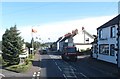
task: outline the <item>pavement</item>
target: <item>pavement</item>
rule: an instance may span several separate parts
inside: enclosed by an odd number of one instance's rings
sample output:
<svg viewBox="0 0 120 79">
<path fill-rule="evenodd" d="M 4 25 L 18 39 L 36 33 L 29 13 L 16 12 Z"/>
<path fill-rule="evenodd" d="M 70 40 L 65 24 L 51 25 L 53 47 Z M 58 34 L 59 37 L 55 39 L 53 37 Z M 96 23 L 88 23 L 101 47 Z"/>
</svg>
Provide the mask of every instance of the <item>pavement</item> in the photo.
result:
<svg viewBox="0 0 120 79">
<path fill-rule="evenodd" d="M 9 78 L 14 79 L 32 79 L 34 77 L 34 73 L 38 72 L 40 68 L 39 66 L 40 60 L 40 56 L 38 52 L 36 52 L 34 59 L 32 62 L 32 64 L 30 68 L 25 72 L 19 73 L 11 71 L 4 69 L 2 69 L 2 74 L 6 75 L 4 76 L 6 77 L 1 79 L 11 79 Z"/>
<path fill-rule="evenodd" d="M 32 60 L 32 65 L 27 72 L 24 73 L 27 74 L 31 74 L 32 72 L 32 74 L 37 71 L 39 71 L 40 67 L 39 68 L 40 64 L 40 55 L 37 51 L 34 58 L 33 62 Z"/>
</svg>

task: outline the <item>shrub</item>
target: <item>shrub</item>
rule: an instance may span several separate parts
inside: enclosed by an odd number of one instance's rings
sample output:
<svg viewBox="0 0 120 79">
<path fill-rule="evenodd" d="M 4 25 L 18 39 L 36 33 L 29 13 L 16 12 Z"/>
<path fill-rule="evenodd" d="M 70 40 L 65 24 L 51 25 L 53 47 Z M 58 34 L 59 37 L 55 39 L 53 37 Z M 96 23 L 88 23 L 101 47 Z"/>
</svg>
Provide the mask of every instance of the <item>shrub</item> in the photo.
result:
<svg viewBox="0 0 120 79">
<path fill-rule="evenodd" d="M 26 57 L 25 62 L 26 65 L 29 64 L 30 60 L 27 58 Z"/>
<path fill-rule="evenodd" d="M 86 50 L 82 49 L 81 48 L 81 52 L 84 52 Z"/>
</svg>

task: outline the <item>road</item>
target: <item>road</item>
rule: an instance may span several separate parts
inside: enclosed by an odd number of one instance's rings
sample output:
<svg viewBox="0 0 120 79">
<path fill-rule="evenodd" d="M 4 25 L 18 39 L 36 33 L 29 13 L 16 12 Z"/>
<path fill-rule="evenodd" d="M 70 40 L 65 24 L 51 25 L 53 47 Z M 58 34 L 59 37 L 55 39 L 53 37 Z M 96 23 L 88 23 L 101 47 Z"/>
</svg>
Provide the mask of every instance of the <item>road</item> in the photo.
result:
<svg viewBox="0 0 120 79">
<path fill-rule="evenodd" d="M 67 62 L 61 59 L 61 58 L 60 54 L 59 54 L 55 52 L 53 53 L 54 52 L 50 53 L 52 52 L 48 53 L 47 55 L 41 55 L 40 58 L 41 63 L 40 64 L 41 69 L 40 72 L 40 77 L 43 78 L 50 79 L 48 78 L 52 79 L 53 77 L 57 79 L 59 78 L 59 79 L 63 78 L 64 79 L 84 79 L 101 78 L 105 79 L 103 78 L 109 78 L 116 79 L 117 77 L 107 70 L 109 68 L 102 68 L 102 66 L 105 67 L 104 65 L 99 66 L 100 64 L 99 65 L 88 61 L 89 57 L 89 55 L 83 56 L 79 56 L 78 58 L 80 59 L 76 62 Z M 111 68 L 112 70 L 112 67 Z"/>
<path fill-rule="evenodd" d="M 78 60 L 77 62 L 73 62 L 67 61 L 62 60 L 60 54 L 56 52 L 50 52 L 47 54 L 41 55 L 37 54 L 37 59 L 33 61 L 33 66 L 29 71 L 28 73 L 17 73 L 9 71 L 5 71 L 4 74 L 9 76 L 14 77 L 23 76 L 18 78 L 17 79 L 94 79 L 92 78 L 96 79 L 100 78 L 101 79 L 109 78 L 110 79 L 117 79 L 117 76 L 111 72 L 115 72 L 117 71 L 114 67 L 114 65 L 108 64 L 106 65 L 103 61 L 102 63 L 96 60 L 94 60 L 90 59 L 89 55 L 78 56 Z M 7 79 L 15 79 L 17 78 L 4 78 Z"/>
</svg>

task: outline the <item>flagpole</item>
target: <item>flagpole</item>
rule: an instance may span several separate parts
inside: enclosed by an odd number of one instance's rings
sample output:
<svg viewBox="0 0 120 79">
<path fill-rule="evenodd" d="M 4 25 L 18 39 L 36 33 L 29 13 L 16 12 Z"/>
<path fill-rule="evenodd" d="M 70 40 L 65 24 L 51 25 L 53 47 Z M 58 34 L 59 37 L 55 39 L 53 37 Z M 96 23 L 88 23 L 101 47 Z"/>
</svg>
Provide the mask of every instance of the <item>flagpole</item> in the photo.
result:
<svg viewBox="0 0 120 79">
<path fill-rule="evenodd" d="M 34 42 L 33 33 L 33 27 L 32 25 L 31 34 L 32 40 L 31 38 L 32 48 L 31 46 L 32 49 L 31 54 L 33 54 L 33 40 Z"/>
<path fill-rule="evenodd" d="M 31 32 L 32 40 L 32 53 L 33 55 L 34 45 L 34 38 L 33 33 L 36 33 L 38 31 L 34 29 L 33 30 L 33 25 L 32 27 L 32 34 Z"/>
</svg>

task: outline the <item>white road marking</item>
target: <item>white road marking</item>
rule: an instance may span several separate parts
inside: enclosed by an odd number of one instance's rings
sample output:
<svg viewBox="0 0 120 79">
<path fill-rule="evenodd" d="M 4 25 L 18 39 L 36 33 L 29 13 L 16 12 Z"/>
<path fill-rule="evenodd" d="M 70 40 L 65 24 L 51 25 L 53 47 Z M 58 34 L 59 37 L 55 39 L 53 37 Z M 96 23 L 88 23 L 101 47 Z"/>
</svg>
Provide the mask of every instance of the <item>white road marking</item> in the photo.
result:
<svg viewBox="0 0 120 79">
<path fill-rule="evenodd" d="M 34 72 L 33 75 L 34 78 L 36 76 L 36 72 Z"/>
<path fill-rule="evenodd" d="M 35 77 L 38 77 L 40 76 L 40 72 L 34 72 L 33 75 L 34 78 L 31 79 L 35 79 Z M 38 78 L 38 79 L 39 79 L 40 78 Z"/>
<path fill-rule="evenodd" d="M 33 78 L 34 77 L 37 75 L 33 74 Z"/>
<path fill-rule="evenodd" d="M 77 76 L 76 76 L 72 66 L 70 66 L 70 68 L 75 78 L 77 78 Z"/>
<path fill-rule="evenodd" d="M 58 65 L 58 69 L 61 71 L 62 71 L 60 67 Z"/>
<path fill-rule="evenodd" d="M 68 65 L 69 65 L 65 60 L 64 62 Z"/>
<path fill-rule="evenodd" d="M 37 76 L 40 76 L 40 72 L 37 72 Z"/>
<path fill-rule="evenodd" d="M 5 77 L 5 74 L 4 76 L 1 72 L 0 75 L 0 79 L 3 77 Z"/>
<path fill-rule="evenodd" d="M 64 75 L 66 74 L 63 74 L 64 78 L 66 79 L 68 78 Z"/>
<path fill-rule="evenodd" d="M 50 55 L 49 54 L 50 58 L 55 59 L 60 59 L 62 57 L 60 56 Z"/>
<path fill-rule="evenodd" d="M 40 76 L 38 73 L 37 76 Z"/>
<path fill-rule="evenodd" d="M 4 77 L 6 76 L 1 73 L 0 74 L 0 75 L 0 76 Z"/>
<path fill-rule="evenodd" d="M 76 70 L 76 68 L 74 68 L 74 67 L 70 65 L 70 67 L 74 70 Z"/>
<path fill-rule="evenodd" d="M 81 75 L 87 78 L 87 76 L 82 73 L 80 73 Z"/>
<path fill-rule="evenodd" d="M 56 62 L 54 63 L 57 65 L 58 65 Z"/>
<path fill-rule="evenodd" d="M 70 75 L 69 75 L 66 77 L 74 77 Z"/>
<path fill-rule="evenodd" d="M 36 72 L 33 73 L 36 74 Z"/>
<path fill-rule="evenodd" d="M 37 73 L 40 74 L 40 72 Z"/>
</svg>

